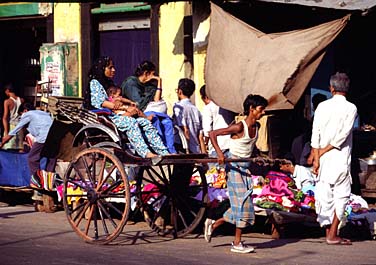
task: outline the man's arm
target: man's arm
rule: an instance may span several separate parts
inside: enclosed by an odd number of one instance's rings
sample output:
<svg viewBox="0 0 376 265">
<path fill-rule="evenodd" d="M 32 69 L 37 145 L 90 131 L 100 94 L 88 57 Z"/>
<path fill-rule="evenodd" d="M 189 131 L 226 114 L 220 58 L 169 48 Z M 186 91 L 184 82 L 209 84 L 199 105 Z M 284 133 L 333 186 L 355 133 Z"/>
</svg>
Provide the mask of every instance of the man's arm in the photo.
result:
<svg viewBox="0 0 376 265">
<path fill-rule="evenodd" d="M 313 173 L 317 175 L 318 173 L 319 167 L 320 165 L 319 160 L 319 156 L 320 128 L 320 110 L 320 106 L 318 106 L 316 110 L 313 122 L 312 129 L 311 144 L 312 150 L 311 148 L 312 162 L 313 167 L 312 169 Z"/>
<path fill-rule="evenodd" d="M 4 129 L 4 136 L 8 135 L 9 131 L 9 102 L 10 101 L 6 100 L 4 102 L 4 111 L 2 120 Z"/>
<path fill-rule="evenodd" d="M 312 148 L 313 160 L 313 165 L 312 172 L 317 175 L 318 174 L 319 166 L 320 168 L 319 155 L 319 149 L 315 148 Z"/>
<path fill-rule="evenodd" d="M 189 143 L 190 137 L 189 130 L 188 126 L 184 126 L 182 127 L 184 132 L 185 137 Z"/>
<path fill-rule="evenodd" d="M 217 139 L 218 136 L 223 135 L 230 135 L 237 134 L 243 130 L 243 125 L 240 121 L 240 123 L 233 124 L 226 128 L 225 128 L 214 130 L 210 132 L 209 133 L 210 140 L 218 156 L 218 162 L 220 165 L 224 164 L 224 155 L 218 144 Z"/>
<path fill-rule="evenodd" d="M 331 150 L 337 148 L 333 146 L 329 144 L 330 145 L 325 146 L 327 147 L 321 148 L 318 150 L 318 154 L 319 158 L 323 155 Z"/>
<path fill-rule="evenodd" d="M 204 138 L 204 135 L 202 129 L 199 134 L 198 140 L 199 139 L 201 153 L 207 154 L 208 153 L 207 148 L 207 144 Z"/>
<path fill-rule="evenodd" d="M 4 144 L 6 144 L 12 137 L 13 139 L 13 135 L 8 135 L 10 134 L 7 135 L 2 138 L 2 142 L 0 144 L 0 148 L 2 148 Z"/>
<path fill-rule="evenodd" d="M 25 113 L 24 113 L 21 117 L 20 121 L 17 123 L 16 127 L 9 132 L 9 135 L 15 136 L 18 132 L 29 124 L 32 118 L 30 111 L 29 111 Z"/>
</svg>

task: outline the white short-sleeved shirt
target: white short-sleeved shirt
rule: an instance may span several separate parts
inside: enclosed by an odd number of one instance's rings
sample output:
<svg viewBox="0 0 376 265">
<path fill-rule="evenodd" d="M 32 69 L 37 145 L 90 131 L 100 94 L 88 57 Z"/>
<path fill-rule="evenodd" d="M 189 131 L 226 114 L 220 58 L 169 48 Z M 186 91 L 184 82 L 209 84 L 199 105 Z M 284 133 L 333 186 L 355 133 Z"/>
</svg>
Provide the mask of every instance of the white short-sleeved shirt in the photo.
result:
<svg viewBox="0 0 376 265">
<path fill-rule="evenodd" d="M 234 118 L 231 112 L 221 108 L 212 101 L 203 107 L 202 115 L 203 125 L 203 132 L 205 137 L 209 137 L 209 132 L 216 129 L 227 128 Z M 218 144 L 221 150 L 229 149 L 229 143 L 230 135 L 226 135 L 222 136 L 217 137 Z M 215 150 L 209 140 L 209 154 Z"/>
</svg>

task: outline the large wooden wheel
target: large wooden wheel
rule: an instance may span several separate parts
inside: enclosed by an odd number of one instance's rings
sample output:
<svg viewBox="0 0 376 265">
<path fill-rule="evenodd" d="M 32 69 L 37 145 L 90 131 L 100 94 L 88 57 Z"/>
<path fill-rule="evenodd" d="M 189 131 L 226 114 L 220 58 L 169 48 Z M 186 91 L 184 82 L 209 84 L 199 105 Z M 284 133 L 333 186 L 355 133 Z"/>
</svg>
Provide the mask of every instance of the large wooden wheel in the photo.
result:
<svg viewBox="0 0 376 265">
<path fill-rule="evenodd" d="M 129 185 L 124 167 L 117 157 L 109 151 L 102 148 L 93 147 L 79 152 L 70 164 L 65 174 L 64 180 L 63 203 L 68 220 L 76 233 L 87 242 L 92 243 L 105 244 L 111 242 L 122 232 L 123 228 L 127 221 L 130 210 L 130 194 Z"/>
<path fill-rule="evenodd" d="M 205 212 L 208 200 L 207 191 L 208 191 L 206 180 L 202 166 L 186 164 L 167 165 L 155 167 L 145 167 L 141 170 L 142 188 L 138 193 L 145 220 L 152 229 L 159 234 L 165 236 L 170 236 L 176 238 L 185 236 L 193 232 L 203 217 Z M 197 180 L 198 182 L 192 181 L 192 177 Z"/>
</svg>

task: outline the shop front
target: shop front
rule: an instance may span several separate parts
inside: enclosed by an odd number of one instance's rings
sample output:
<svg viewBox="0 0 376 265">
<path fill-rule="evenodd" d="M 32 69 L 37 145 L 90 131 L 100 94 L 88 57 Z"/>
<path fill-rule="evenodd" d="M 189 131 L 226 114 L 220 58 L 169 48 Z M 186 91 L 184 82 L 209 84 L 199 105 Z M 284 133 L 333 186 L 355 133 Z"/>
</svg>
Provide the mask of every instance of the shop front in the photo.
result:
<svg viewBox="0 0 376 265">
<path fill-rule="evenodd" d="M 15 88 L 18 95 L 27 99 L 31 99 L 34 95 L 35 82 L 40 79 L 39 49 L 42 43 L 53 42 L 52 29 L 53 24 L 52 11 L 52 4 L 46 3 L 10 3 L 0 5 L 0 31 L 3 37 L 0 46 L 0 85 L 2 89 L 5 84 L 12 83 Z M 1 101 L 3 100 L 4 94 L 1 92 Z"/>
</svg>

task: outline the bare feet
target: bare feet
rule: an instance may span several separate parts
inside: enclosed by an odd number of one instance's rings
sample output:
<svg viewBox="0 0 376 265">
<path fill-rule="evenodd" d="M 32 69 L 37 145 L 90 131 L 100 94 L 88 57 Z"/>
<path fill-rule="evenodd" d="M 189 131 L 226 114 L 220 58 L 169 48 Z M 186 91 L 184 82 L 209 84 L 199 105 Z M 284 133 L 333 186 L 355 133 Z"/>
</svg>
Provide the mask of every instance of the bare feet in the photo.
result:
<svg viewBox="0 0 376 265">
<path fill-rule="evenodd" d="M 146 158 L 151 158 L 156 157 L 159 155 L 150 152 L 146 154 Z"/>
</svg>

